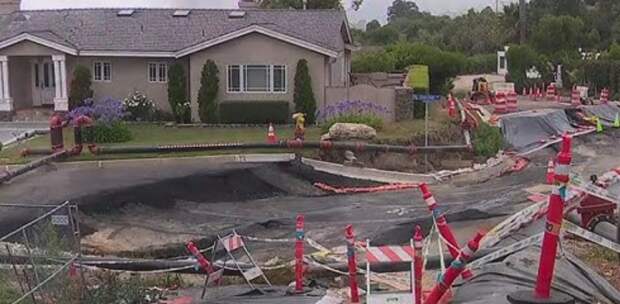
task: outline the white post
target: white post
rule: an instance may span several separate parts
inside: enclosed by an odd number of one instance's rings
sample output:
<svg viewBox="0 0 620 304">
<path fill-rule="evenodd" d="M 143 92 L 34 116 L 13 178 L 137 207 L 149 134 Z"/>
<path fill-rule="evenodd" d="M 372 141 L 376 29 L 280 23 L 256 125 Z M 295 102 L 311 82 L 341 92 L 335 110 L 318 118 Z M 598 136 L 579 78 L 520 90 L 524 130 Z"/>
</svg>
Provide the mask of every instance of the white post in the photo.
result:
<svg viewBox="0 0 620 304">
<path fill-rule="evenodd" d="M 52 58 L 54 65 L 56 81 L 55 80 L 56 88 L 56 95 L 54 99 L 54 111 L 68 111 L 67 87 L 66 86 L 66 59 L 65 55 L 53 55 Z"/>
<path fill-rule="evenodd" d="M 55 87 L 55 96 L 54 100 L 60 99 L 62 97 L 61 92 L 61 85 L 60 66 L 59 61 L 55 60 L 53 60 L 54 71 Z"/>
<path fill-rule="evenodd" d="M 2 96 L 0 96 L 1 101 L 0 104 L 0 111 L 13 111 L 13 102 L 10 96 L 9 77 L 8 60 L 8 56 L 0 56 L 0 62 L 1 70 L 2 82 L 0 86 L 2 86 Z"/>
<path fill-rule="evenodd" d="M 63 58 L 60 63 L 61 67 L 60 70 L 62 87 L 61 90 L 61 96 L 66 100 L 68 100 L 67 88 L 67 84 L 66 65 L 66 60 L 67 59 Z"/>
</svg>

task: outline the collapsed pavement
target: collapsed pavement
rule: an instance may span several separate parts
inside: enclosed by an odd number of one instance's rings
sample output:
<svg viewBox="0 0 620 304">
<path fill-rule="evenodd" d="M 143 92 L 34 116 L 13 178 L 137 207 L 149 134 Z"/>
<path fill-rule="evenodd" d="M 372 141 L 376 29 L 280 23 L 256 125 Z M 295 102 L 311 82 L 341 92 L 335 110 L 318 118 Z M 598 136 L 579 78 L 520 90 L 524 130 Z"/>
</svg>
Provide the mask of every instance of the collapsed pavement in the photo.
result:
<svg viewBox="0 0 620 304">
<path fill-rule="evenodd" d="M 266 261 L 274 257 L 274 246 L 279 248 L 281 244 L 261 242 L 270 239 L 292 239 L 295 214 L 302 213 L 306 216 L 306 235 L 326 248 L 343 247 L 342 227 L 346 224 L 353 224 L 360 239 L 370 239 L 385 244 L 407 244 L 416 223 L 428 231 L 432 224 L 424 203 L 417 190 L 349 195 L 335 195 L 319 191 L 311 185 L 318 180 L 336 186 L 372 186 L 378 183 L 339 177 L 314 171 L 302 165 L 285 161 L 278 164 L 266 163 L 238 164 L 197 159 L 180 161 L 156 161 L 157 166 L 127 161 L 80 164 L 53 164 L 16 179 L 0 193 L 1 201 L 17 201 L 28 204 L 45 204 L 68 200 L 77 201 L 83 214 L 83 224 L 87 233 L 85 242 L 93 253 L 164 258 L 185 255 L 183 243 L 191 239 L 201 240 L 205 248 L 219 235 L 236 228 L 240 234 L 254 237 L 260 241 L 249 243 L 257 260 Z M 547 160 L 555 154 L 555 146 L 528 155 L 530 164 L 521 171 L 489 179 L 481 183 L 447 181 L 433 187 L 433 192 L 462 244 L 481 223 L 488 228 L 530 204 L 527 198 L 531 190 L 544 182 Z M 454 299 L 458 303 L 499 303 L 510 290 L 505 286 L 518 286 L 531 280 L 531 260 L 535 260 L 537 249 L 533 247 L 506 258 L 498 263 L 485 266 L 476 277 L 458 289 Z M 618 165 L 618 131 L 575 138 L 573 169 L 583 175 L 598 174 Z M 584 304 L 594 298 L 613 303 L 618 299 L 617 290 L 604 285 L 597 275 L 583 275 L 592 271 L 570 256 L 567 261 L 558 264 L 558 274 L 570 273 L 554 286 L 560 290 L 580 288 L 571 294 Z M 3 231 L 23 222 L 33 214 L 0 214 Z M 291 260 L 292 244 L 287 244 L 287 249 L 276 251 L 279 260 Z M 479 290 L 502 291 L 485 294 Z M 468 174 L 475 175 L 484 174 L 484 170 Z M 524 272 L 514 276 L 517 269 Z M 514 266 L 523 261 L 525 266 Z"/>
</svg>

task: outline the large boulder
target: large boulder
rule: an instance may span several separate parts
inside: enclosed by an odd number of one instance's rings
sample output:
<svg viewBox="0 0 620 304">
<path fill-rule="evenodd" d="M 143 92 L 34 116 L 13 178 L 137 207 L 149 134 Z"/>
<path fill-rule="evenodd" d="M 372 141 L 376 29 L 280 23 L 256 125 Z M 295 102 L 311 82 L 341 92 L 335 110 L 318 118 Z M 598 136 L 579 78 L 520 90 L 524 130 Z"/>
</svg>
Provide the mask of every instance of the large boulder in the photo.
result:
<svg viewBox="0 0 620 304">
<path fill-rule="evenodd" d="M 377 134 L 376 130 L 369 126 L 363 124 L 345 123 L 336 123 L 330 127 L 328 134 L 323 135 L 321 139 L 326 140 L 342 141 L 357 140 L 371 140 L 376 138 Z"/>
</svg>

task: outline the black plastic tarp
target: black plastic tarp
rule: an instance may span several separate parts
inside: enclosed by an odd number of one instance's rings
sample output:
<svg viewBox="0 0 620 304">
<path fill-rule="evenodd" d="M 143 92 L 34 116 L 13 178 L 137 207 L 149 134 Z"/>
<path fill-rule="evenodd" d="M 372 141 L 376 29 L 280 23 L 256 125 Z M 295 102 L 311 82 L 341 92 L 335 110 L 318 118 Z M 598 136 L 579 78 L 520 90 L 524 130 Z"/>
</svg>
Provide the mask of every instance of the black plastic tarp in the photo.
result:
<svg viewBox="0 0 620 304">
<path fill-rule="evenodd" d="M 602 124 L 608 126 L 612 125 L 616 116 L 616 115 L 620 115 L 620 108 L 614 105 L 610 104 L 602 104 L 600 105 L 586 106 L 583 108 L 585 113 L 590 116 L 595 116 L 600 118 Z"/>
<path fill-rule="evenodd" d="M 507 295 L 518 290 L 529 290 L 533 292 L 537 274 L 540 251 L 539 247 L 535 246 L 509 256 L 502 261 L 484 266 L 475 273 L 475 277 L 458 288 L 455 294 L 454 303 L 472 304 L 493 303 L 509 303 L 506 299 Z M 620 303 L 620 293 L 593 270 L 586 266 L 580 260 L 568 253 L 564 253 L 562 257 L 556 260 L 555 274 L 552 287 L 555 292 L 567 294 L 575 298 L 576 303 L 588 304 L 593 303 Z"/>
<path fill-rule="evenodd" d="M 508 146 L 515 151 L 522 152 L 536 147 L 542 144 L 552 136 L 559 136 L 565 132 L 571 132 L 575 131 L 563 110 L 545 110 L 547 111 L 525 112 L 523 114 L 513 115 L 502 118 L 501 122 L 503 135 Z"/>
</svg>

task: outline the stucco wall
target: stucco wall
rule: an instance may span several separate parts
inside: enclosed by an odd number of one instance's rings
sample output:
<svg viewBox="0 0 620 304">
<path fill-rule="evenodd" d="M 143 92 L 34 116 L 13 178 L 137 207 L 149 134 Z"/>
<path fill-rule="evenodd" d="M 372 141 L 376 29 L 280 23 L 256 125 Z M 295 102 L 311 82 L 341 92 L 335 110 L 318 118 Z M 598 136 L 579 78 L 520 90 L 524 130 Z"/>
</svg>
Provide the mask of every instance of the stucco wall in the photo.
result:
<svg viewBox="0 0 620 304">
<path fill-rule="evenodd" d="M 111 82 L 106 82 L 92 81 L 92 88 L 96 99 L 107 97 L 117 98 L 122 100 L 135 90 L 141 91 L 154 101 L 157 107 L 165 111 L 170 111 L 167 95 L 167 83 L 152 83 L 148 81 L 148 63 L 153 62 L 167 62 L 170 66 L 174 61 L 170 59 L 154 58 L 107 57 L 79 57 L 67 56 L 67 86 L 69 91 L 75 65 L 79 64 L 88 67 L 93 74 L 93 67 L 94 61 L 111 62 Z"/>
<path fill-rule="evenodd" d="M 18 43 L 0 50 L 0 55 L 17 56 L 50 56 L 54 54 L 62 54 L 62 52 L 43 46 L 33 42 L 27 41 L 23 41 Z"/>
<path fill-rule="evenodd" d="M 294 82 L 297 62 L 301 59 L 307 59 L 314 93 L 318 105 L 322 105 L 324 99 L 325 66 L 325 56 L 263 35 L 255 33 L 210 48 L 190 55 L 190 63 L 192 114 L 193 118 L 197 121 L 197 100 L 202 68 L 207 59 L 215 60 L 219 70 L 220 87 L 218 98 L 219 102 L 234 101 L 289 101 L 292 109 Z M 287 65 L 287 93 L 227 93 L 227 65 L 237 65 L 240 64 L 264 64 Z"/>
<path fill-rule="evenodd" d="M 32 106 L 32 88 L 33 82 L 31 78 L 31 70 L 32 68 L 29 57 L 11 57 L 9 60 L 9 68 L 10 92 L 14 102 L 14 108 L 17 110 L 27 108 Z"/>
</svg>

